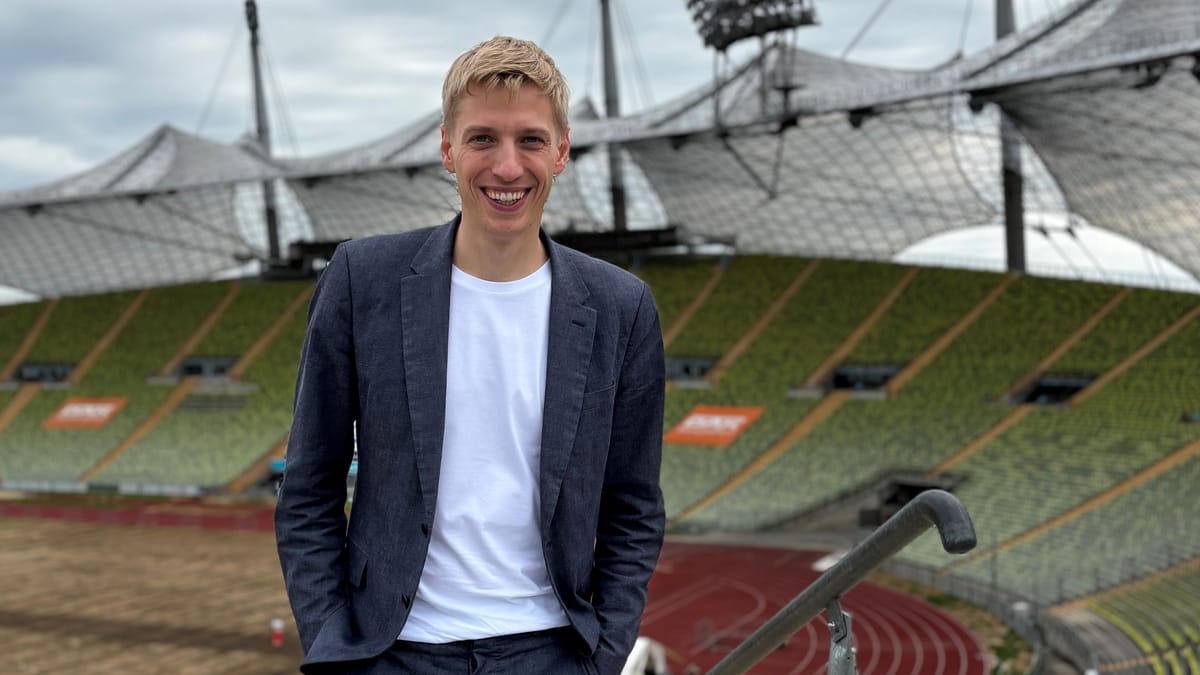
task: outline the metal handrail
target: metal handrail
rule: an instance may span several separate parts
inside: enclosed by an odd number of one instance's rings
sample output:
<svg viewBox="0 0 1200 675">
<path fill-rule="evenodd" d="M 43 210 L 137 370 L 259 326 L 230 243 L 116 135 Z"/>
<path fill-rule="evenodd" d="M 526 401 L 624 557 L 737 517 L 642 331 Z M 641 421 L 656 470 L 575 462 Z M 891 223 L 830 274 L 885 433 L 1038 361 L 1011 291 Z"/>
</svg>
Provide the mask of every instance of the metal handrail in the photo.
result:
<svg viewBox="0 0 1200 675">
<path fill-rule="evenodd" d="M 740 675 L 764 658 L 819 613 L 862 580 L 879 565 L 909 544 L 932 525 L 938 528 L 943 548 L 950 553 L 961 554 L 972 550 L 976 544 L 975 530 L 965 506 L 954 496 L 942 490 L 928 490 L 919 495 L 860 543 L 739 645 L 709 671 L 708 675 Z"/>
</svg>

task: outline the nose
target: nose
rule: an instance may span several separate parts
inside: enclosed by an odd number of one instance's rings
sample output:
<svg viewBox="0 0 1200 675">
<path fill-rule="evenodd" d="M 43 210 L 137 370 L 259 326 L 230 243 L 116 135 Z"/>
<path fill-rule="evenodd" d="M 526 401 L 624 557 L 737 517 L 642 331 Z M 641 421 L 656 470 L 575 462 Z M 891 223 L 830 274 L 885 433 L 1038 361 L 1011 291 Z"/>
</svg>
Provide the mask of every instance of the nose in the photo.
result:
<svg viewBox="0 0 1200 675">
<path fill-rule="evenodd" d="M 510 142 L 499 143 L 495 157 L 495 162 L 492 171 L 497 178 L 506 181 L 514 181 L 521 177 L 523 170 L 520 163 L 518 151 L 514 143 Z"/>
</svg>

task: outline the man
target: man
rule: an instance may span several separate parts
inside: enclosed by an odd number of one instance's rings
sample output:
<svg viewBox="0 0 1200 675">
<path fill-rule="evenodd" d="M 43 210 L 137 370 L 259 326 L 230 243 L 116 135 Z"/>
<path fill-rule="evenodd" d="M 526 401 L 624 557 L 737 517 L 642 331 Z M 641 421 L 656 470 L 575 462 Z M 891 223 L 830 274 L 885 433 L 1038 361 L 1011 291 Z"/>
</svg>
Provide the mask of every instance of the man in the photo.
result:
<svg viewBox="0 0 1200 675">
<path fill-rule="evenodd" d="M 442 227 L 349 242 L 338 247 L 323 274 L 312 302 L 296 390 L 295 417 L 276 514 L 279 554 L 309 673 L 619 673 L 638 633 L 648 581 L 660 551 L 665 512 L 658 483 L 664 382 L 661 336 L 656 310 L 646 284 L 619 269 L 558 245 L 541 233 L 541 215 L 555 177 L 569 158 L 566 82 L 549 57 L 531 42 L 497 37 L 458 57 L 443 86 L 442 162 L 457 181 L 462 214 Z M 356 438 L 359 464 L 354 503 L 347 528 L 345 480 Z"/>
</svg>

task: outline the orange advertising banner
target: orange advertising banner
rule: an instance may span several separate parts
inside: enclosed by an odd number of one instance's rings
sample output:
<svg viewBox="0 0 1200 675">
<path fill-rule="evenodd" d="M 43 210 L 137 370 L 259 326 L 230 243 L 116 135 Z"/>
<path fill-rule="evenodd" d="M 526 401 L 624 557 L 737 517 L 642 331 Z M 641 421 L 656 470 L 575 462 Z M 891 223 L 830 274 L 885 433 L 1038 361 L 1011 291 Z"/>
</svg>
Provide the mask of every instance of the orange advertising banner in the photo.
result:
<svg viewBox="0 0 1200 675">
<path fill-rule="evenodd" d="M 103 398 L 69 398 L 64 403 L 52 416 L 43 422 L 43 429 L 94 429 L 104 427 L 126 403 L 127 399 L 123 397 L 107 397 Z"/>
<path fill-rule="evenodd" d="M 727 407 L 696 405 L 687 416 L 664 436 L 664 442 L 680 444 L 710 445 L 720 447 L 726 447 L 739 437 L 765 410 L 761 407 Z"/>
</svg>

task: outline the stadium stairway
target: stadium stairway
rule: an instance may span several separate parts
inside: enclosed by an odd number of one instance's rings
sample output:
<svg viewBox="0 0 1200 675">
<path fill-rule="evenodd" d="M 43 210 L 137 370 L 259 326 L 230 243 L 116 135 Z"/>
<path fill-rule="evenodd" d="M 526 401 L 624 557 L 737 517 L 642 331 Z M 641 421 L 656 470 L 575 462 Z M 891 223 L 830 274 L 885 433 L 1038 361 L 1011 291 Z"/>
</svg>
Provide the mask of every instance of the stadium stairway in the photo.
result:
<svg viewBox="0 0 1200 675">
<path fill-rule="evenodd" d="M 242 473 L 236 477 L 225 486 L 224 491 L 235 494 L 240 493 L 263 480 L 269 475 L 271 462 L 285 457 L 287 450 L 289 434 L 285 434 L 272 448 Z"/>
<path fill-rule="evenodd" d="M 1076 344 L 1088 334 L 1128 296 L 1132 289 L 1126 287 L 1121 289 L 1105 304 L 1081 323 L 1079 327 L 1064 339 L 1026 373 L 1015 381 L 1004 393 L 1001 398 L 1006 401 L 1010 401 L 1049 369 Z M 1017 406 L 994 426 L 990 428 L 930 471 L 933 476 L 942 475 L 973 455 L 985 446 L 1023 420 L 1035 408 L 1030 403 Z"/>
<path fill-rule="evenodd" d="M 1117 587 L 1056 606 L 1049 613 L 1074 625 L 1089 616 L 1101 618 L 1137 645 L 1140 655 L 1132 658 L 1106 658 L 1101 670 L 1105 672 L 1120 672 L 1139 667 L 1175 675 L 1200 675 L 1200 557 L 1196 557 L 1165 570 Z M 1081 630 L 1081 635 L 1087 639 L 1100 654 L 1104 654 L 1107 637 L 1099 639 Z"/>
<path fill-rule="evenodd" d="M 84 474 L 86 479 L 124 482 L 154 478 L 158 471 L 154 468 L 164 447 L 161 442 L 150 443 L 150 438 L 168 417 L 175 412 L 197 385 L 196 378 L 186 376 L 180 382 L 170 398 L 124 442 Z M 296 315 L 312 296 L 315 287 L 305 282 L 282 309 L 274 314 L 274 320 L 255 336 L 227 373 L 231 381 L 239 381 Z M 251 459 L 242 464 L 238 472 L 220 482 L 223 487 L 260 459 Z M 166 477 L 158 476 L 156 480 L 166 480 Z M 274 449 L 278 443 L 271 443 L 270 448 Z M 131 454 L 138 454 L 137 458 L 130 459 Z M 254 452 L 250 449 L 238 452 Z M 204 486 L 211 486 L 205 480 Z"/>
<path fill-rule="evenodd" d="M 836 411 L 850 397 L 847 391 L 830 392 L 794 426 L 778 440 L 740 469 L 694 503 L 686 507 L 668 521 L 668 531 L 700 512 L 731 492 L 750 478 L 767 468 L 795 444 Z"/>
<path fill-rule="evenodd" d="M 70 480 L 54 466 L 59 459 L 74 453 L 49 453 L 42 443 L 52 434 L 43 428 L 43 421 L 50 417 L 102 362 L 110 359 L 109 346 L 141 308 L 140 292 L 120 292 L 84 297 L 71 297 L 48 303 L 11 360 L 16 363 L 71 364 L 72 370 L 65 381 L 48 383 L 34 382 L 22 384 L 15 397 L 9 400 L 4 413 L 4 452 L 0 454 L 0 475 L 5 479 Z"/>
<path fill-rule="evenodd" d="M 918 274 L 909 268 L 895 268 L 891 276 L 877 280 L 873 298 L 846 298 L 847 290 L 839 287 L 819 291 L 826 297 L 821 304 L 802 301 L 789 311 L 803 322 L 812 316 L 836 317 L 850 306 L 862 307 L 854 323 L 847 324 L 835 340 L 822 337 L 808 341 L 814 345 L 826 344 L 804 372 L 803 382 L 817 382 L 811 375 L 825 373 L 845 359 L 858 363 L 905 363 L 894 379 L 900 381 L 896 393 L 973 323 L 1016 279 L 1012 276 L 964 274 L 960 271 L 927 269 Z M 813 498 L 823 501 L 836 496 L 848 486 L 839 476 L 817 492 L 794 489 L 775 489 L 775 484 L 790 481 L 791 469 L 762 471 L 780 460 L 798 458 L 796 447 L 811 433 L 832 418 L 840 416 L 844 405 L 851 401 L 847 391 L 827 394 L 821 402 L 802 409 L 790 428 L 785 428 L 760 451 L 751 456 L 718 491 L 697 498 L 684 515 L 695 521 L 702 508 L 711 510 L 697 519 L 702 527 L 735 525 L 744 521 L 743 512 L 760 524 L 764 515 L 776 519 L 796 513 L 805 506 L 786 507 L 791 500 Z M 804 468 L 805 475 L 833 478 L 838 462 Z M 779 361 L 770 351 L 779 349 L 778 340 L 755 353 L 754 361 Z M 874 407 L 890 405 L 876 401 L 852 401 L 856 405 Z M 779 328 L 785 331 L 798 325 L 785 321 Z M 947 288 L 956 289 L 951 300 L 947 301 Z"/>
<path fill-rule="evenodd" d="M 959 471 L 977 477 L 958 495 L 970 504 L 977 524 L 997 538 L 991 541 L 1007 550 L 1028 540 L 1033 530 L 1049 523 L 1057 527 L 1120 494 L 1177 467 L 1192 454 L 1186 447 L 1197 437 L 1195 430 L 1178 422 L 1178 410 L 1196 389 L 1178 369 L 1192 358 L 1197 328 L 1193 323 L 1195 304 L 1194 296 L 1140 292 L 1136 302 L 1128 302 L 1059 362 L 1070 371 L 1102 366 L 1101 387 L 1093 384 L 1089 392 L 1099 397 L 1085 405 L 1040 409 L 962 465 Z M 920 542 L 905 556 L 917 560 L 934 560 L 926 553 L 934 548 Z M 955 568 L 987 559 L 992 547 L 982 548 Z M 1124 377 L 1106 377 L 1105 373 L 1117 371 Z M 1097 497 L 1112 489 L 1111 497 Z M 1176 453 L 1170 461 L 1155 464 Z"/>
<path fill-rule="evenodd" d="M 4 366 L 0 370 L 0 382 L 6 382 L 10 380 L 18 367 L 24 362 L 58 305 L 59 299 L 54 299 L 45 303 Z M 4 406 L 0 408 L 0 434 L 13 421 L 40 390 L 40 386 L 36 384 L 22 384 L 18 389 L 17 394 L 8 400 Z M 21 325 L 14 320 L 14 325 Z"/>
<path fill-rule="evenodd" d="M 667 327 L 663 334 L 664 349 L 670 348 L 673 341 L 686 327 L 691 320 L 709 298 L 723 277 L 724 267 L 719 263 L 712 265 L 712 272 L 710 276 L 686 305 L 677 314 L 673 311 L 675 307 L 664 300 L 666 293 L 658 294 L 658 290 L 665 284 L 651 285 L 655 292 L 655 298 L 660 314 L 660 319 Z"/>
<path fill-rule="evenodd" d="M 1123 374 L 1200 316 L 1200 303 L 1186 312 L 1165 329 L 1141 346 L 1131 354 L 1104 373 L 1082 390 L 1072 397 L 1068 404 L 1073 407 L 1077 407 L 1119 376 Z"/>
<path fill-rule="evenodd" d="M 1200 454 L 1200 439 L 1197 440 L 1175 451 L 1122 482 L 1099 494 L 1095 495 L 1080 505 L 992 548 L 966 559 L 956 560 L 947 567 L 951 570 L 960 566 L 975 564 L 1046 534 L 1052 530 L 1112 501 L 1172 470 Z"/>
<path fill-rule="evenodd" d="M 1177 467 L 1200 453 L 1200 437 L 1194 441 L 1166 454 L 1156 461 L 1146 466 L 1139 471 L 1070 509 L 1040 523 L 1034 527 L 990 548 L 981 549 L 949 565 L 948 570 L 980 562 L 995 554 L 1004 552 L 1042 535 L 1097 508 Z M 1200 314 L 1200 305 L 1181 317 L 1112 369 L 1125 372 L 1141 359 L 1150 354 Z M 1089 394 L 1095 394 L 1100 388 L 1093 385 Z M 1103 378 L 1105 383 L 1113 381 L 1113 377 Z"/>
<path fill-rule="evenodd" d="M 193 353 L 228 309 L 236 298 L 241 287 L 237 282 L 232 281 L 227 284 L 226 292 L 174 354 L 168 359 L 158 371 L 159 377 L 169 377 L 178 372 L 184 359 Z"/>
<path fill-rule="evenodd" d="M 722 356 L 709 372 L 706 378 L 711 386 L 717 386 L 725 373 L 735 364 L 739 357 L 747 351 L 796 294 L 807 282 L 817 270 L 821 260 L 812 260 L 772 303 L 758 319 Z"/>
<path fill-rule="evenodd" d="M 56 298 L 43 303 L 42 308 L 3 367 L 0 367 L 0 382 L 8 381 L 13 375 L 18 367 L 26 358 L 52 316 L 60 301 Z M 13 325 L 20 327 L 19 320 L 13 321 Z"/>
<path fill-rule="evenodd" d="M 1027 374 L 1016 381 L 1001 397 L 1005 400 L 1011 400 L 1018 396 L 1044 374 L 1086 336 L 1096 329 L 1103 319 L 1111 314 L 1132 292 L 1132 287 L 1123 287 L 1103 306 L 1081 324 L 1079 328 L 1034 366 Z"/>
<path fill-rule="evenodd" d="M 78 386 L 83 379 L 92 369 L 98 360 L 108 349 L 145 302 L 149 294 L 149 289 L 144 289 L 135 296 L 109 328 L 75 366 L 68 377 L 68 383 L 72 386 Z"/>
<path fill-rule="evenodd" d="M 1120 673 L 1124 675 L 1155 675 L 1155 670 L 1144 660 L 1142 648 L 1126 633 L 1098 615 L 1084 609 L 1077 609 L 1057 615 L 1063 622 L 1071 627 L 1075 634 L 1091 648 L 1097 659 L 1097 665 L 1103 664 L 1102 673 Z"/>
<path fill-rule="evenodd" d="M 666 350 L 668 358 L 689 357 L 711 358 L 714 362 L 742 337 L 810 262 L 804 259 L 743 256 L 729 260 L 718 284 Z M 765 414 L 732 445 L 718 454 L 700 446 L 665 444 L 663 461 L 664 491 L 670 515 L 695 501 L 785 432 L 807 408 L 810 401 L 783 401 L 781 405 L 769 405 Z M 765 374 L 776 380 L 783 375 L 777 391 L 766 391 L 761 377 L 752 382 L 742 382 L 738 374 L 746 368 L 755 369 L 754 357 L 763 344 L 779 338 L 773 326 L 756 340 L 756 344 L 722 380 L 718 388 L 702 389 L 674 387 L 668 392 L 664 420 L 667 429 L 678 423 L 695 404 L 726 405 L 763 405 L 782 401 L 786 383 L 786 373 L 778 366 Z M 667 316 L 673 303 L 669 294 L 659 303 Z M 792 302 L 777 321 L 790 322 Z M 700 278 L 687 298 L 691 299 L 704 281 Z M 805 289 L 800 295 L 812 293 Z"/>
<path fill-rule="evenodd" d="M 198 377 L 179 377 L 177 384 L 131 431 L 107 452 L 81 473 L 80 482 L 89 482 L 148 434 L 164 419 L 178 408 L 181 403 L 190 395 L 200 381 Z M 237 282 L 227 282 L 225 292 L 199 323 L 189 331 L 187 337 L 156 371 L 157 378 L 177 378 L 183 360 L 193 352 L 228 308 L 238 293 L 240 286 Z M 192 300 L 197 308 L 204 308 L 206 297 Z"/>
<path fill-rule="evenodd" d="M 918 375 L 924 368 L 941 354 L 949 345 L 978 319 L 1019 277 L 1015 274 L 1007 274 L 975 305 L 932 343 L 906 365 L 902 370 L 889 380 L 885 388 L 889 398 L 897 396 L 906 384 Z"/>
<path fill-rule="evenodd" d="M 161 421 L 176 410 L 183 401 L 192 393 L 199 381 L 199 376 L 183 377 L 171 392 L 164 398 L 159 406 L 148 416 L 124 439 L 79 476 L 80 483 L 92 482 L 96 477 L 158 426 Z"/>
<path fill-rule="evenodd" d="M 3 432 L 11 423 L 25 408 L 41 390 L 41 386 L 36 383 L 26 383 L 19 386 L 15 395 L 11 397 L 3 409 L 0 409 L 0 432 Z"/>
<path fill-rule="evenodd" d="M 811 388 L 821 386 L 832 374 L 834 369 L 851 353 L 878 322 L 892 307 L 918 274 L 920 268 L 910 267 L 893 288 L 889 291 L 863 320 L 845 339 L 842 343 L 827 356 L 825 360 L 812 371 L 802 384 L 802 388 Z"/>
</svg>

